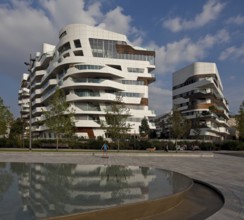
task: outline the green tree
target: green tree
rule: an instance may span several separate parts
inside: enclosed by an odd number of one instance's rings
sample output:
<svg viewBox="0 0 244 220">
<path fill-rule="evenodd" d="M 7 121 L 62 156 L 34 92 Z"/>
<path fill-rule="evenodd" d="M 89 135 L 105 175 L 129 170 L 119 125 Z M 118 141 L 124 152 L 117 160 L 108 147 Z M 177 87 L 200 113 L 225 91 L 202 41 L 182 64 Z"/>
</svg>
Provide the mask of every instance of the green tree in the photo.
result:
<svg viewBox="0 0 244 220">
<path fill-rule="evenodd" d="M 9 137 L 14 140 L 16 140 L 19 146 L 21 146 L 21 142 L 23 143 L 24 134 L 26 123 L 22 120 L 20 118 L 16 118 L 18 119 L 14 120 L 11 126 L 10 132 L 10 136 Z"/>
<path fill-rule="evenodd" d="M 48 103 L 48 106 L 49 110 L 47 111 L 43 111 L 43 112 L 45 116 L 45 124 L 56 136 L 56 148 L 58 151 L 59 144 L 59 140 L 63 137 L 71 136 L 74 132 L 74 111 L 70 110 L 70 106 L 68 102 L 66 102 L 66 97 L 64 91 L 60 89 L 57 89 L 55 93 L 51 98 Z"/>
<path fill-rule="evenodd" d="M 195 117 L 196 118 L 192 119 L 192 130 L 195 136 L 195 139 L 198 139 L 196 140 L 200 139 L 201 131 L 201 129 L 206 125 L 203 125 L 202 117 L 206 117 L 200 112 L 195 112 Z M 211 111 L 214 111 L 214 108 L 210 108 Z"/>
<path fill-rule="evenodd" d="M 237 130 L 239 131 L 239 138 L 240 140 L 244 140 L 244 100 L 240 106 L 239 113 L 236 117 Z"/>
<path fill-rule="evenodd" d="M 139 126 L 139 131 L 141 136 L 144 137 L 148 136 L 150 132 L 150 130 L 147 118 L 145 116 L 141 121 L 141 126 Z"/>
<path fill-rule="evenodd" d="M 129 111 L 129 110 L 125 105 L 122 100 L 122 96 L 117 95 L 115 101 L 112 102 L 110 107 L 105 109 L 106 114 L 105 117 L 106 121 L 101 121 L 101 127 L 107 134 L 110 137 L 118 143 L 118 151 L 119 149 L 119 143 L 122 137 L 126 137 L 125 136 L 131 128 L 131 124 L 126 123 L 126 119 L 130 116 Z"/>
<path fill-rule="evenodd" d="M 173 110 L 173 112 L 171 116 L 169 118 L 169 123 L 171 126 L 171 134 L 173 138 L 178 139 L 182 138 L 188 135 L 191 127 L 191 125 L 190 121 L 185 118 L 181 115 L 180 111 L 176 110 Z M 176 144 L 177 146 L 177 142 L 176 140 Z"/>
<path fill-rule="evenodd" d="M 5 106 L 3 101 L 1 97 L 0 98 L 0 135 L 6 135 L 7 131 L 7 130 L 10 126 L 13 119 L 13 115 L 12 114 L 9 110 L 7 106 Z"/>
</svg>

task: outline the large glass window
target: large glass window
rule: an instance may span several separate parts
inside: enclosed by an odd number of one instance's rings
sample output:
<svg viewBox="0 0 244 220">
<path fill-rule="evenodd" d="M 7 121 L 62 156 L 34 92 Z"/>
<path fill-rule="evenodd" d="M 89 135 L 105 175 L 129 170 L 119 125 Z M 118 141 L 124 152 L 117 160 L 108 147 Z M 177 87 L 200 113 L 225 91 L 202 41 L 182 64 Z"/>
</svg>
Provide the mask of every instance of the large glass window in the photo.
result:
<svg viewBox="0 0 244 220">
<path fill-rule="evenodd" d="M 144 85 L 144 81 L 140 80 L 136 81 L 137 80 L 122 80 L 122 84 L 133 85 Z"/>
<path fill-rule="evenodd" d="M 103 66 L 97 65 L 75 65 L 75 69 L 76 68 L 80 70 L 86 70 L 90 69 L 94 70 L 95 69 L 99 69 L 103 68 Z"/>
<path fill-rule="evenodd" d="M 77 107 L 84 111 L 101 111 L 99 104 L 93 103 L 79 103 L 78 102 Z"/>
<path fill-rule="evenodd" d="M 155 62 L 155 57 L 151 55 L 146 54 L 142 52 L 141 53 L 143 54 L 137 54 L 139 53 L 138 50 L 133 49 L 135 50 L 133 51 L 138 52 L 134 54 L 125 50 L 118 52 L 116 46 L 118 45 L 122 45 L 122 47 L 128 44 L 125 42 L 111 40 L 97 39 L 93 38 L 89 38 L 90 45 L 92 50 L 93 56 L 96 57 L 111 58 L 120 59 L 137 60 L 148 61 L 152 64 L 156 63 Z"/>
<path fill-rule="evenodd" d="M 96 97 L 100 96 L 100 93 L 96 91 L 88 90 L 75 90 L 75 94 L 81 97 Z"/>
</svg>

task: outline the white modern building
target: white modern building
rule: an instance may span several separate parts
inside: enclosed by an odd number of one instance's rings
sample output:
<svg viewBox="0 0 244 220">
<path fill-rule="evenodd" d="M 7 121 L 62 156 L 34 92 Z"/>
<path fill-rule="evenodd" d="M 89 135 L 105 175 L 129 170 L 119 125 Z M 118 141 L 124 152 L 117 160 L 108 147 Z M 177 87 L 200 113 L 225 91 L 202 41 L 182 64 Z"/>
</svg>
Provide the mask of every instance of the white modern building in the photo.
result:
<svg viewBox="0 0 244 220">
<path fill-rule="evenodd" d="M 20 107 L 21 118 L 28 121 L 29 119 L 29 111 L 30 107 L 29 102 L 29 95 L 30 95 L 28 87 L 29 87 L 29 74 L 25 73 L 24 72 L 22 79 L 20 88 L 18 94 L 18 103 Z"/>
<path fill-rule="evenodd" d="M 88 138 L 92 138 L 105 135 L 100 126 L 100 122 L 105 120 L 106 110 L 115 99 L 117 94 L 121 95 L 125 104 L 130 110 L 130 116 L 126 122 L 132 124 L 131 134 L 139 134 L 139 127 L 144 116 L 148 119 L 155 117 L 155 113 L 148 108 L 148 85 L 156 80 L 152 72 L 155 68 L 155 51 L 147 50 L 143 48 L 132 46 L 124 35 L 81 24 L 72 24 L 63 28 L 59 34 L 59 41 L 56 46 L 47 44 L 43 44 L 43 50 L 36 53 L 35 57 L 31 58 L 29 64 L 29 84 L 31 104 L 31 121 L 33 134 L 41 138 L 48 138 L 52 137 L 48 129 L 44 124 L 43 110 L 48 111 L 48 101 L 58 87 L 64 90 L 66 95 L 66 100 L 70 103 L 71 107 L 75 112 L 75 117 L 76 135 Z M 150 128 L 155 129 L 154 125 L 149 122 Z"/>
<path fill-rule="evenodd" d="M 229 135 L 227 122 L 229 118 L 229 110 L 228 103 L 223 94 L 223 88 L 218 70 L 216 64 L 214 63 L 196 62 L 173 73 L 173 108 L 179 110 L 182 114 L 184 116 L 192 121 L 192 128 L 190 133 L 190 137 L 199 136 L 203 139 L 214 140 L 220 140 L 225 139 Z"/>
</svg>

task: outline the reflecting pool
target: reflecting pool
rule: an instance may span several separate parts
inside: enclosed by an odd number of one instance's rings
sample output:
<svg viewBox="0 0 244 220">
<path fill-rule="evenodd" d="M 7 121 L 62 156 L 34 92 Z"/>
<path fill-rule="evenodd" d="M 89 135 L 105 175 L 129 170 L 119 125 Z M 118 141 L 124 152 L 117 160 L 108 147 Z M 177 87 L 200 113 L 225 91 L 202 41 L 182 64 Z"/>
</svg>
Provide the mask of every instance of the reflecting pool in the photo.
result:
<svg viewBox="0 0 244 220">
<path fill-rule="evenodd" d="M 129 166 L 78 165 L 79 164 L 57 164 L 5 163 L 0 163 L 0 219 L 9 220 L 17 219 L 20 220 L 39 219 L 47 217 L 64 215 L 101 209 L 118 205 L 155 199 L 169 196 L 187 189 L 192 185 L 192 180 L 185 176 L 175 172 L 159 169 L 143 167 Z"/>
</svg>

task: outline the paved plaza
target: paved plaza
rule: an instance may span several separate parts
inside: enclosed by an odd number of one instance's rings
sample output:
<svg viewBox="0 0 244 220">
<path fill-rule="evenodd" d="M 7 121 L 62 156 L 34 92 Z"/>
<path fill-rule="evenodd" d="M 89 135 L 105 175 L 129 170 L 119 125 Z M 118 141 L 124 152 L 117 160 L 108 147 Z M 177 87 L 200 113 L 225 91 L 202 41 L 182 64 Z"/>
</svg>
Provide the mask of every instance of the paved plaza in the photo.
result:
<svg viewBox="0 0 244 220">
<path fill-rule="evenodd" d="M 109 165 L 128 165 L 143 166 L 159 168 L 170 170 L 184 174 L 192 178 L 206 182 L 218 188 L 223 194 L 225 198 L 225 203 L 222 209 L 207 219 L 210 220 L 238 220 L 244 219 L 244 157 L 215 153 L 191 152 L 193 153 L 148 153 L 110 153 L 108 158 L 102 158 L 102 154 L 97 152 L 0 152 L 0 162 L 24 162 L 47 163 L 73 163 L 90 165 L 88 164 Z"/>
</svg>

